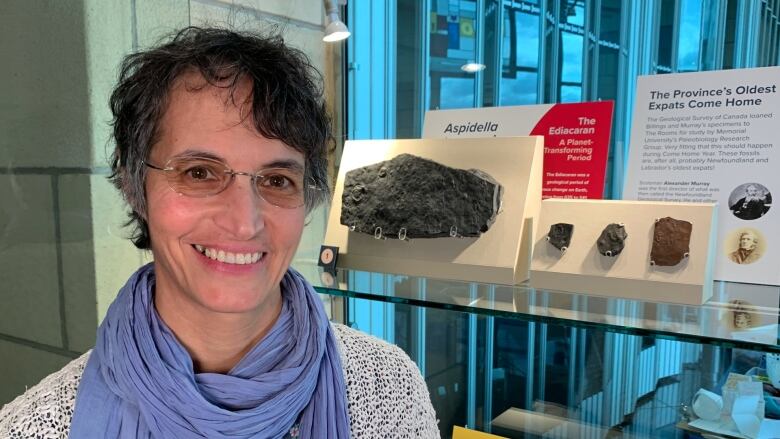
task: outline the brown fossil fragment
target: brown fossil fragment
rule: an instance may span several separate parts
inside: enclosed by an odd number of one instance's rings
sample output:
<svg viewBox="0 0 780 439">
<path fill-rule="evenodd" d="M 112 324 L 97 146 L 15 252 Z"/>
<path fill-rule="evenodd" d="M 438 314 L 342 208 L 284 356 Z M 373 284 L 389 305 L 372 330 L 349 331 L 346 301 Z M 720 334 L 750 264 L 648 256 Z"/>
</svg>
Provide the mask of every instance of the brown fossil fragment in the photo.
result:
<svg viewBox="0 0 780 439">
<path fill-rule="evenodd" d="M 656 220 L 654 228 L 653 241 L 650 258 L 650 264 L 660 266 L 674 266 L 680 263 L 684 259 L 688 257 L 690 251 L 689 246 L 692 229 L 692 224 L 687 221 L 679 220 L 669 217 L 664 217 Z"/>
</svg>

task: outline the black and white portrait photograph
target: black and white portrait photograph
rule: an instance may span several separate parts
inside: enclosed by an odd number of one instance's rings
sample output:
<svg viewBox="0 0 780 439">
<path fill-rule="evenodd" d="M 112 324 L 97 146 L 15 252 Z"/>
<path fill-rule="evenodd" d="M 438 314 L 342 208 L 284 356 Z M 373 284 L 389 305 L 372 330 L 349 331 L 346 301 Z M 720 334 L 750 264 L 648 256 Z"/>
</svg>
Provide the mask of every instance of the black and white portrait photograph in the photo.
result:
<svg viewBox="0 0 780 439">
<path fill-rule="evenodd" d="M 754 220 L 762 217 L 770 210 L 772 202 L 772 196 L 768 189 L 764 186 L 758 183 L 745 183 L 738 186 L 730 193 L 728 205 L 734 216 L 743 220 Z"/>
</svg>

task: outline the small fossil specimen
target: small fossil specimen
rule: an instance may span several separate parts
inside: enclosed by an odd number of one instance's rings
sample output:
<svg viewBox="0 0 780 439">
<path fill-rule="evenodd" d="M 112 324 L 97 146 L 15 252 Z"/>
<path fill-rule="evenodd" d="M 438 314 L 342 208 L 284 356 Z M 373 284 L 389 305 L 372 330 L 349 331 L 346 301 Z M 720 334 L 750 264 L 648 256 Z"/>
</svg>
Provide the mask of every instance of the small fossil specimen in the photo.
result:
<svg viewBox="0 0 780 439">
<path fill-rule="evenodd" d="M 669 217 L 665 217 L 656 220 L 654 227 L 653 240 L 650 257 L 650 264 L 660 266 L 674 266 L 678 264 L 685 258 L 689 256 L 689 246 L 692 229 L 692 224 L 687 221 L 679 220 Z"/>
<path fill-rule="evenodd" d="M 546 238 L 551 245 L 562 252 L 566 251 L 570 245 L 573 234 L 574 225 L 566 223 L 555 223 L 557 224 L 552 224 Z"/>
<path fill-rule="evenodd" d="M 624 248 L 628 235 L 625 230 L 625 227 L 623 223 L 611 223 L 605 227 L 597 241 L 597 247 L 600 254 L 610 257 L 614 257 L 620 254 Z"/>
</svg>

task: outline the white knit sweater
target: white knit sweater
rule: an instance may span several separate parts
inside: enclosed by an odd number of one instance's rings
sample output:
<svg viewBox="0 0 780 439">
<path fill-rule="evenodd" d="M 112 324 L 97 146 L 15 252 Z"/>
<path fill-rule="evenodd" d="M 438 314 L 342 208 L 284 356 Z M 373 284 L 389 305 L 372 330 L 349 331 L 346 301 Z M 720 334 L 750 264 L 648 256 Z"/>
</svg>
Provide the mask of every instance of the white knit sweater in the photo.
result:
<svg viewBox="0 0 780 439">
<path fill-rule="evenodd" d="M 416 366 L 402 350 L 395 346 L 342 325 L 333 324 L 344 366 L 351 434 L 351 438 L 440 438 L 436 417 L 426 385 Z M 64 438 L 68 436 L 77 390 L 89 353 L 86 353 L 57 372 L 47 377 L 28 391 L 0 409 L 0 438 L 34 438 L 39 439 Z"/>
</svg>

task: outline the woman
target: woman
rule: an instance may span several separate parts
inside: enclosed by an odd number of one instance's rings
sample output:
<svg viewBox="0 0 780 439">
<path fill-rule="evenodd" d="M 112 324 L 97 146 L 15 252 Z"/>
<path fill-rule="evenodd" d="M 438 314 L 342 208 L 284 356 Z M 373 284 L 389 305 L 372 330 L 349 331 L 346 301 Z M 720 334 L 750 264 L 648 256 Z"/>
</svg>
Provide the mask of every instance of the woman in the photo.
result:
<svg viewBox="0 0 780 439">
<path fill-rule="evenodd" d="M 289 266 L 301 236 L 306 213 L 328 197 L 325 150 L 331 134 L 315 72 L 303 54 L 284 45 L 280 37 L 268 38 L 222 30 L 187 28 L 168 44 L 127 57 L 111 100 L 116 146 L 112 161 L 112 179 L 131 207 L 135 246 L 152 251 L 154 262 L 138 270 L 120 291 L 98 331 L 96 348 L 46 379 L 0 411 L 0 437 L 76 437 L 248 438 L 439 437 L 435 417 L 425 383 L 413 363 L 398 349 L 343 326 L 330 324 L 312 287 Z"/>
</svg>

